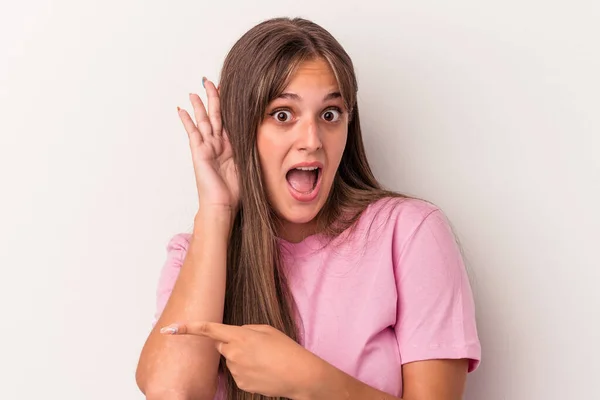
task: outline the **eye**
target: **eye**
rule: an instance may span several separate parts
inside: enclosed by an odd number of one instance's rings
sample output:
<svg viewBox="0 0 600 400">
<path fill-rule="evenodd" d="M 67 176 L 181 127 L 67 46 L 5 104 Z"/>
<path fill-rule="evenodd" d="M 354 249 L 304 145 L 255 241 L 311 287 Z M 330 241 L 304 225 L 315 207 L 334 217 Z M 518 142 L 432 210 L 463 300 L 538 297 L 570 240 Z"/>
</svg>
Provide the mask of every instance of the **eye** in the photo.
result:
<svg viewBox="0 0 600 400">
<path fill-rule="evenodd" d="M 290 111 L 284 110 L 277 110 L 270 114 L 270 115 L 275 118 L 277 122 L 282 122 L 280 123 L 288 122 L 290 121 L 292 117 L 292 113 Z"/>
<path fill-rule="evenodd" d="M 322 114 L 323 119 L 328 122 L 336 122 L 341 118 L 342 112 L 339 108 L 335 107 L 327 110 Z"/>
</svg>

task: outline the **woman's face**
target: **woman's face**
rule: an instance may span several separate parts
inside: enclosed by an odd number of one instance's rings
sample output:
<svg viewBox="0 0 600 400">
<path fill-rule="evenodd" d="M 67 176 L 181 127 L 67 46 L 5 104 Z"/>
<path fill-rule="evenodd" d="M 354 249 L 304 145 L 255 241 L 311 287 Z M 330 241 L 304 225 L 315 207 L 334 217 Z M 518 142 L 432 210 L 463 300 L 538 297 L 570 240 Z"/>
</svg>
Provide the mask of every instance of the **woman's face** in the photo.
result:
<svg viewBox="0 0 600 400">
<path fill-rule="evenodd" d="M 341 97 L 338 84 L 328 63 L 320 59 L 301 64 L 283 94 L 269 104 L 262 122 L 257 131 L 257 147 L 268 199 L 282 223 L 282 238 L 294 242 L 300 241 L 308 234 L 314 233 L 314 218 L 326 202 L 346 144 L 348 127 L 348 115 Z"/>
</svg>

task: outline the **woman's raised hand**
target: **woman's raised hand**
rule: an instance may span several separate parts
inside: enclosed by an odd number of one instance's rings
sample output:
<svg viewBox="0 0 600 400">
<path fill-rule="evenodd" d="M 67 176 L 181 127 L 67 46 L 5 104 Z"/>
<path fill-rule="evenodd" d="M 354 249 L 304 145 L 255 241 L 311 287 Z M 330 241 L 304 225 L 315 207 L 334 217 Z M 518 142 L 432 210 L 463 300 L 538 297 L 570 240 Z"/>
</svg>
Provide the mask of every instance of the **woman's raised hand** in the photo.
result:
<svg viewBox="0 0 600 400">
<path fill-rule="evenodd" d="M 200 212 L 214 213 L 223 210 L 231 212 L 234 217 L 239 205 L 239 185 L 237 169 L 234 163 L 232 148 L 227 134 L 223 127 L 220 106 L 219 92 L 213 83 L 203 77 L 203 84 L 206 90 L 208 101 L 208 113 L 199 95 L 190 93 L 189 97 L 194 111 L 194 121 L 188 112 L 178 107 L 178 114 L 187 132 L 191 151 L 199 200 Z"/>
</svg>

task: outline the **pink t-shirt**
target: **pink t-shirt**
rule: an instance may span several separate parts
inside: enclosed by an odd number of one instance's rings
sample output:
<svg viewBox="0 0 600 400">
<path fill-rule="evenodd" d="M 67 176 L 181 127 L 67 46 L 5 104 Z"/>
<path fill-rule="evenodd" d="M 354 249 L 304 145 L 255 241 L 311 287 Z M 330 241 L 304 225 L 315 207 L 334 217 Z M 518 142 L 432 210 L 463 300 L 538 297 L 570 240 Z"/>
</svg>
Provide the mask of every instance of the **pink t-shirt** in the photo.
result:
<svg viewBox="0 0 600 400">
<path fill-rule="evenodd" d="M 444 214 L 433 205 L 421 200 L 387 198 L 373 203 L 364 211 L 353 234 L 344 233 L 330 246 L 320 249 L 323 239 L 320 235 L 314 235 L 297 244 L 279 240 L 290 288 L 298 309 L 300 342 L 304 347 L 338 368 L 371 386 L 395 396 L 402 396 L 401 365 L 420 360 L 469 358 L 469 372 L 478 366 L 481 350 L 477 333 L 473 297 L 461 254 Z M 158 287 L 156 321 L 164 308 L 179 273 L 191 236 L 187 234 L 178 234 L 168 244 L 168 257 L 162 271 Z M 223 395 L 221 387 L 217 398 Z"/>
</svg>

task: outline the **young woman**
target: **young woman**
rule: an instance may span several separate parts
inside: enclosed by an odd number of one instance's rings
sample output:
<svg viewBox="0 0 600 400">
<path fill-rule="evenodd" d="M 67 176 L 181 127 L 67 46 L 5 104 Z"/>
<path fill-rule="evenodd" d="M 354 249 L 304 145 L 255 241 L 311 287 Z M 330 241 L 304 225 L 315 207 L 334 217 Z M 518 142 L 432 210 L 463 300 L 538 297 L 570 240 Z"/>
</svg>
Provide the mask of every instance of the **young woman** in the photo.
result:
<svg viewBox="0 0 600 400">
<path fill-rule="evenodd" d="M 351 60 L 338 42 L 324 29 L 308 20 L 279 18 L 266 21 L 249 30 L 233 47 L 224 62 L 219 89 L 210 81 L 203 78 L 208 100 L 208 110 L 197 95 L 190 94 L 194 117 L 177 108 L 189 138 L 200 202 L 192 234 L 177 234 L 168 244 L 168 257 L 160 277 L 155 325 L 142 350 L 136 376 L 139 387 L 149 399 L 263 399 L 267 397 L 297 399 L 359 399 L 456 400 L 462 398 L 467 373 L 475 369 L 481 357 L 472 294 L 459 250 L 444 214 L 433 204 L 382 189 L 370 170 L 363 146 L 357 102 L 357 83 Z"/>
</svg>

